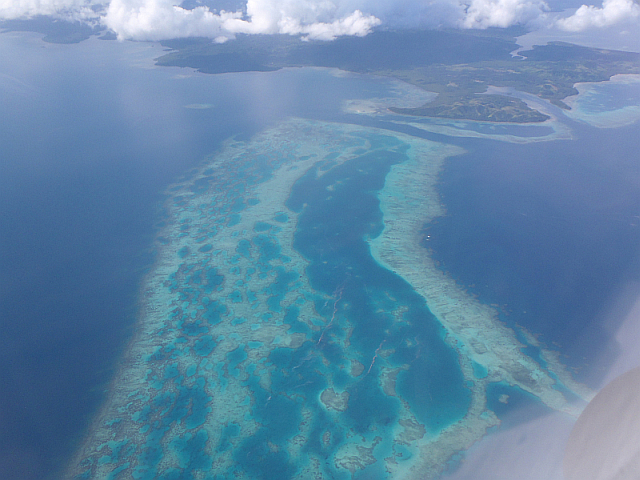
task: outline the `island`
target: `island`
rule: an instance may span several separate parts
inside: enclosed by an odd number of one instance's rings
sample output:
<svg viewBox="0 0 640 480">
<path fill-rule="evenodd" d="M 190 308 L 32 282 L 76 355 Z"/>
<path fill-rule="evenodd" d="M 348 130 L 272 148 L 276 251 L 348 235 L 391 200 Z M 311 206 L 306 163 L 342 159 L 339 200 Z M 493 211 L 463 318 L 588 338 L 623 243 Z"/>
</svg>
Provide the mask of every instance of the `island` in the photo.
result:
<svg viewBox="0 0 640 480">
<path fill-rule="evenodd" d="M 439 95 L 432 102 L 412 108 L 390 108 L 391 113 L 451 119 L 512 123 L 544 122 L 549 117 L 526 104 L 523 100 L 500 94 L 486 94 L 489 87 L 507 87 L 516 91 L 532 94 L 561 108 L 570 109 L 563 100 L 578 93 L 575 83 L 607 81 L 615 74 L 640 74 L 640 54 L 583 47 L 560 42 L 555 42 L 515 54 L 518 48 L 515 38 L 525 32 L 520 28 L 465 31 L 443 30 L 419 31 L 377 31 L 365 37 L 343 37 L 332 42 L 312 41 L 303 42 L 289 35 L 240 35 L 234 40 L 219 45 L 205 38 L 179 39 L 161 43 L 172 50 L 157 59 L 156 64 L 164 66 L 191 67 L 201 72 L 214 74 L 248 71 L 273 71 L 288 67 L 329 67 L 356 73 L 371 74 L 395 78 Z"/>
</svg>

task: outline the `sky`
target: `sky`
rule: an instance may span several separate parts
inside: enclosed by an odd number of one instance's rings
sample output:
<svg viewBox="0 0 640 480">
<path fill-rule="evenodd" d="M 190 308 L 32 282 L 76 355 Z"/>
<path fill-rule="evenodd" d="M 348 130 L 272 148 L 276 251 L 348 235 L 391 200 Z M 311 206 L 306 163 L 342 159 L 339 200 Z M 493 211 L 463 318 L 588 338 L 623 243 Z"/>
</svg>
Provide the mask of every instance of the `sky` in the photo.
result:
<svg viewBox="0 0 640 480">
<path fill-rule="evenodd" d="M 0 19 L 24 19 L 42 15 L 107 27 L 115 32 L 120 40 L 160 40 L 194 36 L 207 37 L 219 42 L 231 40 L 238 34 L 287 34 L 299 36 L 303 39 L 331 40 L 344 35 L 365 36 L 378 26 L 391 28 L 406 27 L 482 29 L 490 27 L 506 27 L 514 25 L 524 25 L 536 31 L 555 32 L 561 35 L 579 34 L 588 38 L 602 31 L 612 31 L 616 35 L 640 38 L 640 5 L 637 0 L 607 0 L 595 5 L 581 5 L 581 0 L 317 0 L 245 0 L 139 0 L 0 0 Z"/>
</svg>

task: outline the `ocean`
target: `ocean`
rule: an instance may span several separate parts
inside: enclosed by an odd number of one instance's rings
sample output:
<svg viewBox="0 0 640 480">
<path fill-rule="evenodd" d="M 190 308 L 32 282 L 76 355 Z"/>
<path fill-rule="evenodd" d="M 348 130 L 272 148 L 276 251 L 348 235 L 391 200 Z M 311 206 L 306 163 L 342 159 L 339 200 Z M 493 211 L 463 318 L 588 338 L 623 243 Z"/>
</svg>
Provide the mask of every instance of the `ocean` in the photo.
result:
<svg viewBox="0 0 640 480">
<path fill-rule="evenodd" d="M 426 226 L 424 246 L 432 249 L 441 266 L 484 303 L 501 305 L 502 319 L 509 325 L 520 325 L 539 336 L 544 343 L 564 354 L 568 364 L 577 368 L 578 378 L 596 387 L 618 353 L 606 340 L 615 330 L 615 319 L 606 318 L 616 297 L 626 285 L 638 280 L 640 234 L 638 222 L 640 199 L 637 182 L 639 172 L 638 157 L 634 150 L 638 133 L 638 124 L 614 129 L 601 129 L 573 124 L 575 140 L 548 142 L 518 146 L 494 142 L 474 145 L 473 152 L 457 158 L 444 167 L 439 188 L 448 213 Z"/>
<path fill-rule="evenodd" d="M 421 246 L 437 263 L 432 275 L 445 274 L 456 282 L 464 300 L 495 308 L 497 325 L 508 326 L 522 346 L 522 357 L 552 379 L 562 375 L 544 351 L 557 352 L 579 380 L 594 388 L 618 353 L 610 340 L 618 318 L 607 318 L 607 309 L 623 286 L 639 278 L 640 194 L 637 155 L 638 123 L 607 130 L 564 119 L 574 138 L 517 144 L 498 140 L 497 135 L 545 136 L 551 128 L 469 125 L 461 137 L 415 128 L 394 116 L 354 112 L 348 102 L 400 98 L 408 93 L 392 81 L 319 68 L 208 76 L 185 69 L 152 67 L 162 50 L 158 45 L 91 40 L 75 45 L 44 45 L 35 34 L 0 34 L 0 145 L 0 318 L 3 334 L 0 366 L 0 474 L 6 478 L 44 479 L 72 472 L 83 478 L 103 478 L 98 471 L 117 476 L 188 478 L 195 472 L 212 472 L 211 479 L 236 474 L 257 478 L 292 478 L 310 470 L 339 478 L 377 478 L 415 466 L 427 447 L 449 432 L 461 444 L 457 424 L 479 436 L 494 421 L 491 413 L 472 410 L 483 394 L 499 418 L 509 407 L 497 400 L 508 388 L 499 386 L 495 363 L 482 364 L 476 348 L 454 323 L 443 327 L 441 311 L 424 300 L 430 296 L 401 268 L 385 268 L 371 254 L 371 241 L 390 228 L 386 198 L 400 195 L 388 181 L 422 149 L 444 143 L 467 150 L 443 161 L 435 183 L 424 182 L 424 204 L 442 205 L 440 213 L 420 226 Z M 578 393 L 564 380 L 558 390 L 533 384 L 501 366 L 528 390 L 511 405 L 561 406 L 553 395 L 564 389 L 569 404 Z M 146 363 L 133 362 L 133 353 L 147 355 Z M 122 381 L 125 377 L 138 378 L 135 387 Z M 411 211 L 423 215 L 420 201 Z M 620 106 L 609 98 L 606 109 Z M 236 410 L 218 410 L 225 402 Z M 149 413 L 150 404 L 163 413 Z"/>
</svg>

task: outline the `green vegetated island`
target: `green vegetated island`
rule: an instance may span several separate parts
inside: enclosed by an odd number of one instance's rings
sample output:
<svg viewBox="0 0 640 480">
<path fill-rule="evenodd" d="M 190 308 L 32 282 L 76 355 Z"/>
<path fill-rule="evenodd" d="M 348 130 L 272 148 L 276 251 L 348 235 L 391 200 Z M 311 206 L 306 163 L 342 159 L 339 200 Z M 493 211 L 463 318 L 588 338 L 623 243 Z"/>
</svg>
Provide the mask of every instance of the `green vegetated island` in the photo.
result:
<svg viewBox="0 0 640 480">
<path fill-rule="evenodd" d="M 484 94 L 489 86 L 506 87 L 538 96 L 564 109 L 569 108 L 562 100 L 578 93 L 573 84 L 583 82 L 599 82 L 608 80 L 615 74 L 640 74 L 640 54 L 583 47 L 557 42 L 513 55 L 518 48 L 516 36 L 526 33 L 519 28 L 476 31 L 441 30 L 419 31 L 377 31 L 365 37 L 343 37 L 332 42 L 306 41 L 286 35 L 239 35 L 236 40 L 220 44 L 201 38 L 181 39 L 161 42 L 173 51 L 157 59 L 157 65 L 190 67 L 210 74 L 251 71 L 272 71 L 287 67 L 330 67 L 352 72 L 393 77 L 438 94 L 434 100 L 416 108 L 389 108 L 394 113 L 418 116 L 468 120 L 523 123 L 542 122 L 550 117 L 530 107 L 520 99 L 497 94 Z"/>
</svg>

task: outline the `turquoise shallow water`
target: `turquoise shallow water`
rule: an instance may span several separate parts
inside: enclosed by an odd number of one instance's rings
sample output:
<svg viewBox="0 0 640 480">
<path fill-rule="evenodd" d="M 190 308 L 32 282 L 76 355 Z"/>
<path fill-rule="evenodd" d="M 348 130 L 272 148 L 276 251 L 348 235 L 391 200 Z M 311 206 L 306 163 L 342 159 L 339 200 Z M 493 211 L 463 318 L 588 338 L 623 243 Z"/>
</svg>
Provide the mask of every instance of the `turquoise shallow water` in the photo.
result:
<svg viewBox="0 0 640 480">
<path fill-rule="evenodd" d="M 489 427 L 496 426 L 505 411 L 542 402 L 551 408 L 569 413 L 576 408 L 568 403 L 583 394 L 552 357 L 543 357 L 543 349 L 520 326 L 517 333 L 499 323 L 493 310 L 480 305 L 462 290 L 453 289 L 427 261 L 422 265 L 431 282 L 409 285 L 410 271 L 386 269 L 372 257 L 371 242 L 388 234 L 388 224 L 400 218 L 390 210 L 390 199 L 412 194 L 389 185 L 408 173 L 410 180 L 422 179 L 426 190 L 434 188 L 428 176 L 411 176 L 411 168 L 437 160 L 439 145 L 375 129 L 293 118 L 252 137 L 250 141 L 230 141 L 203 166 L 168 189 L 167 216 L 158 238 L 158 259 L 143 283 L 145 303 L 137 331 L 101 416 L 84 446 L 74 476 L 78 478 L 220 478 L 393 478 L 406 472 L 415 477 L 437 475 L 461 448 L 481 438 Z M 523 392 L 526 401 L 502 402 L 498 381 Z M 401 241 L 396 256 L 421 255 L 421 246 Z M 421 213 L 422 203 L 408 196 L 401 206 Z M 427 298 L 437 306 L 438 318 L 428 309 Z M 375 251 L 392 251 L 384 244 Z"/>
<path fill-rule="evenodd" d="M 640 96 L 640 80 L 637 76 L 626 81 L 622 80 L 618 81 L 590 85 L 589 87 L 579 102 L 580 108 L 588 112 L 597 113 L 605 111 L 611 111 L 623 108 L 632 105 L 638 105 Z"/>
<path fill-rule="evenodd" d="M 554 132 L 551 127 L 538 125 L 516 124 L 493 124 L 486 122 L 474 122 L 456 121 L 449 123 L 444 120 L 440 119 L 435 124 L 444 125 L 459 130 L 467 131 L 487 135 L 511 135 L 517 137 L 527 138 L 532 137 L 543 137 Z M 421 122 L 417 119 L 412 119 L 418 123 L 431 124 L 432 120 L 425 120 Z M 408 117 L 401 117 L 405 119 Z"/>
<path fill-rule="evenodd" d="M 0 241 L 4 254 L 0 260 L 0 315 L 5 345 L 0 356 L 0 416 L 3 426 L 0 432 L 0 477 L 29 479 L 58 478 L 83 438 L 93 418 L 108 395 L 110 383 L 135 328 L 140 303 L 138 295 L 143 276 L 154 261 L 154 236 L 166 224 L 161 212 L 163 190 L 191 168 L 199 165 L 229 137 L 249 138 L 253 133 L 292 114 L 307 116 L 339 116 L 342 99 L 382 95 L 388 88 L 388 82 L 363 77 L 339 78 L 328 71 L 295 69 L 270 75 L 204 76 L 187 70 L 152 68 L 153 58 L 163 53 L 160 46 L 92 40 L 75 45 L 44 44 L 36 35 L 11 33 L 0 35 L 0 102 L 2 106 L 0 181 Z M 213 251 L 213 242 L 202 242 L 194 250 Z M 213 302 L 209 308 L 211 318 L 222 314 Z M 286 220 L 284 212 L 273 219 L 277 225 Z M 315 98 L 305 95 L 312 84 Z M 222 371 L 223 364 L 216 363 L 213 371 Z M 205 179 L 196 189 L 209 185 Z"/>
<path fill-rule="evenodd" d="M 98 478 L 105 472 L 138 479 L 165 478 L 194 478 L 206 472 L 212 478 L 305 478 L 309 471 L 331 478 L 366 478 L 386 476 L 384 459 L 408 460 L 413 454 L 411 441 L 392 441 L 407 424 L 423 425 L 415 440 L 435 434 L 466 415 L 471 394 L 462 375 L 455 351 L 444 342 L 444 332 L 423 301 L 403 279 L 380 267 L 371 256 L 366 239 L 382 232 L 382 218 L 377 195 L 391 166 L 406 161 L 408 146 L 394 136 L 362 130 L 355 132 L 341 126 L 297 121 L 264 135 L 259 142 L 228 144 L 230 150 L 171 191 L 166 225 L 162 232 L 162 251 L 146 287 L 150 305 L 100 424 L 85 452 L 76 478 Z M 309 170 L 294 173 L 291 194 L 280 194 L 287 204 L 271 203 L 270 184 L 281 182 L 282 168 L 295 172 L 302 160 Z M 322 154 L 301 155 L 281 139 L 307 133 Z M 350 450 L 365 449 L 369 454 L 349 455 Z"/>
</svg>

